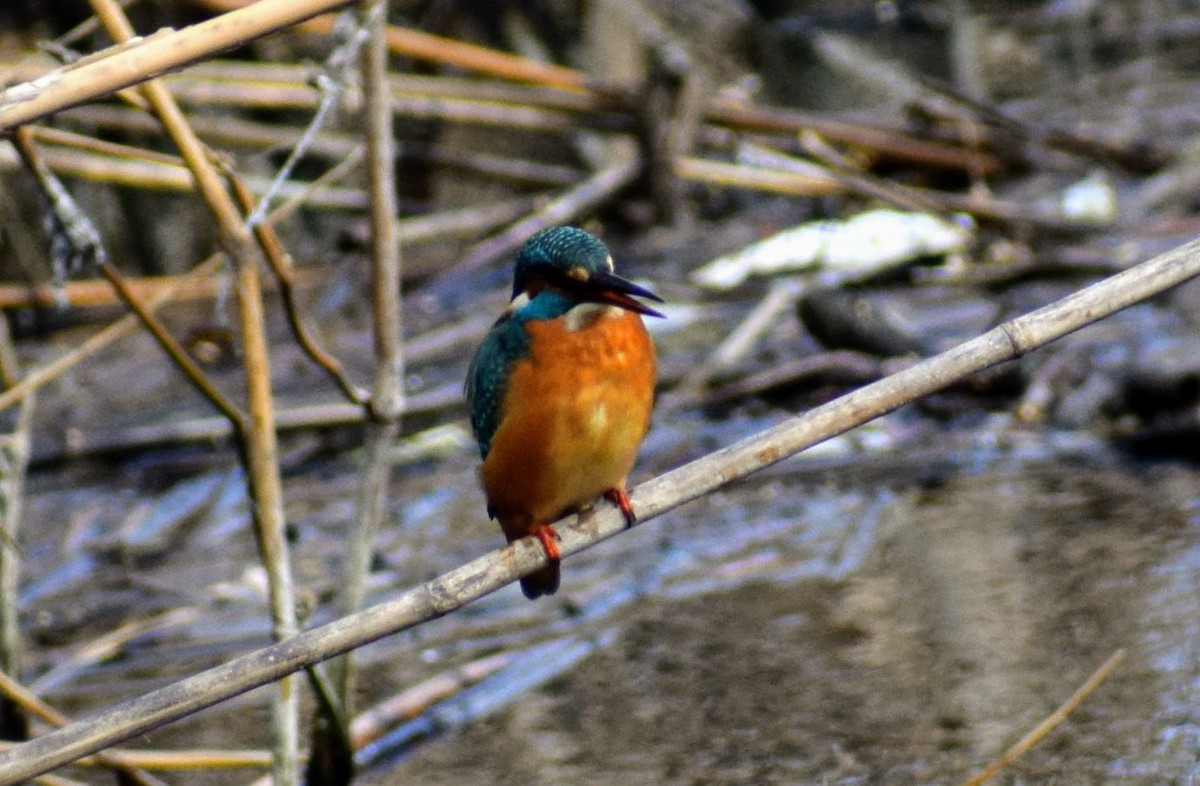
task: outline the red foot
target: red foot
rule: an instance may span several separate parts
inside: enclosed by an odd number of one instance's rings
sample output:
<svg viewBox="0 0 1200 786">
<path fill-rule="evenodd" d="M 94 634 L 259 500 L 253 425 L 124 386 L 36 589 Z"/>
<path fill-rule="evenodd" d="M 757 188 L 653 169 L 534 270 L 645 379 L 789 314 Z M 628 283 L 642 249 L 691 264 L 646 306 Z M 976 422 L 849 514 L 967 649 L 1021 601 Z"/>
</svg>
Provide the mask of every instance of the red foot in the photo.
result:
<svg viewBox="0 0 1200 786">
<path fill-rule="evenodd" d="M 561 556 L 556 542 L 561 538 L 552 526 L 544 524 L 539 524 L 530 529 L 528 534 L 536 537 L 541 544 L 544 550 L 548 560 L 552 563 L 559 563 Z"/>
<path fill-rule="evenodd" d="M 618 507 L 622 513 L 628 526 L 632 526 L 637 520 L 630 500 L 625 490 L 618 488 L 614 488 L 608 490 L 603 493 L 604 498 L 608 500 Z"/>
</svg>

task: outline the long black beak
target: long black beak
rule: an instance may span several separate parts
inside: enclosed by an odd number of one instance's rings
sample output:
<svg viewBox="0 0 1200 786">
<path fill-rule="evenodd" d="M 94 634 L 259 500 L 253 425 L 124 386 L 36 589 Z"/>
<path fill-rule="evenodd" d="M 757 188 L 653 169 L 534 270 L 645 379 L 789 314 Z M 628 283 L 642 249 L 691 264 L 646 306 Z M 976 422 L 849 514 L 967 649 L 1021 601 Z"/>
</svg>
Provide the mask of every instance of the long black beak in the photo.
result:
<svg viewBox="0 0 1200 786">
<path fill-rule="evenodd" d="M 651 291 L 617 275 L 606 272 L 595 272 L 590 274 L 586 281 L 573 281 L 574 287 L 584 298 L 592 302 L 615 306 L 647 316 L 665 318 L 665 315 L 636 300 L 635 296 L 662 303 L 663 299 Z"/>
</svg>

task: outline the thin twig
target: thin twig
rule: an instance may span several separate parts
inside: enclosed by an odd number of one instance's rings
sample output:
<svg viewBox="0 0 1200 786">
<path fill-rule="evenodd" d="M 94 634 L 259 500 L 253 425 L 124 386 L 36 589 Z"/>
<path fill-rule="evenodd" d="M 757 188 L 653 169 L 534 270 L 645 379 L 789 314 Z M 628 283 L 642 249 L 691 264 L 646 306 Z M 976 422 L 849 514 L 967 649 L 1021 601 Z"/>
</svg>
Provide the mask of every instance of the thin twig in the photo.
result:
<svg viewBox="0 0 1200 786">
<path fill-rule="evenodd" d="M 1075 709 L 1126 657 L 1125 649 L 1118 649 L 1064 702 L 1020 740 L 987 766 L 983 771 L 964 782 L 963 786 L 979 786 L 1021 757 L 1070 715 Z"/>
<path fill-rule="evenodd" d="M 577 219 L 580 215 L 602 203 L 631 182 L 640 170 L 641 162 L 637 155 L 624 157 L 570 189 L 497 235 L 478 244 L 464 255 L 463 259 L 446 275 L 429 285 L 428 290 L 434 293 L 454 288 L 473 272 L 516 250 L 526 240 L 538 231 L 547 227 Z"/>
<path fill-rule="evenodd" d="M 295 294 L 295 272 L 290 259 L 274 228 L 269 222 L 262 221 L 252 224 L 252 230 L 277 281 L 286 316 L 296 341 L 310 358 L 327 373 L 346 397 L 353 403 L 365 404 L 368 395 L 351 380 L 340 362 L 321 347 L 308 329 L 301 317 Z M 254 208 L 254 200 L 244 182 L 233 171 L 227 171 L 228 179 L 241 206 L 247 213 Z"/>
<path fill-rule="evenodd" d="M 385 45 L 395 54 L 457 66 L 476 72 L 508 79 L 553 85 L 567 89 L 583 89 L 587 80 L 580 72 L 564 67 L 540 63 L 491 49 L 406 28 L 388 26 L 385 30 Z M 298 29 L 325 35 L 333 30 L 333 21 L 328 17 L 320 17 L 299 25 Z M 244 7 L 249 0 L 203 0 L 208 7 L 226 11 Z"/>
<path fill-rule="evenodd" d="M 114 751 L 124 764 L 144 770 L 159 771 L 248 769 L 268 768 L 270 764 L 270 753 L 264 750 L 211 750 L 207 749 L 165 750 L 139 748 Z M 76 766 L 109 766 L 93 755 L 73 762 Z M 0 740 L 0 750 L 10 750 L 19 743 Z"/>
<path fill-rule="evenodd" d="M 41 387 L 58 378 L 84 360 L 98 353 L 120 339 L 136 331 L 140 323 L 136 315 L 131 314 L 123 317 L 82 342 L 77 348 L 34 370 L 14 386 L 0 394 L 0 411 L 7 409 Z M 146 294 L 145 308 L 152 312 L 173 299 L 179 292 L 189 290 L 195 284 L 218 272 L 225 264 L 224 254 L 215 253 L 187 274 L 181 277 L 164 282 L 160 290 Z M 355 153 L 325 173 L 312 184 L 309 190 L 295 196 L 272 213 L 269 220 L 273 223 L 285 219 L 303 204 L 312 192 L 327 183 L 335 182 L 358 165 L 359 155 Z M 227 424 L 221 432 L 224 437 L 231 433 Z"/>
<path fill-rule="evenodd" d="M 630 497 L 641 523 L 931 393 L 1005 361 L 1012 360 L 1113 313 L 1200 276 L 1200 240 L 1195 240 L 1035 311 L 1005 323 L 968 342 L 649 481 L 635 489 Z M 0 755 L 0 784 L 12 783 L 62 765 L 336 655 L 450 613 L 546 565 L 545 550 L 535 538 L 524 538 L 382 603 L 216 667 L 121 704 Z M 629 529 L 624 516 L 613 507 L 573 516 L 557 527 L 561 555 L 570 555 Z"/>
</svg>

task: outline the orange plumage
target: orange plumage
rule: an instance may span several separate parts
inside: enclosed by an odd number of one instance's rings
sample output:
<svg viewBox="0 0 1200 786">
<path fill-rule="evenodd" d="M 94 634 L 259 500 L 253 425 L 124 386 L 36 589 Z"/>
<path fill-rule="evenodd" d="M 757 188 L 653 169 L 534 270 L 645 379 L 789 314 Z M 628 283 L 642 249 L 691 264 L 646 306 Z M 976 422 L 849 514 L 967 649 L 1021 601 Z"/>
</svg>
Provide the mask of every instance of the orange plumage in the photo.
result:
<svg viewBox="0 0 1200 786">
<path fill-rule="evenodd" d="M 613 307 L 601 307 L 602 311 L 589 325 L 573 331 L 566 328 L 567 318 L 529 323 L 530 356 L 513 365 L 502 409 L 504 414 L 480 473 L 489 505 L 510 540 L 526 536 L 528 524 L 549 522 L 589 504 L 609 489 L 623 489 L 649 425 L 656 374 L 654 347 L 639 315 Z"/>
</svg>

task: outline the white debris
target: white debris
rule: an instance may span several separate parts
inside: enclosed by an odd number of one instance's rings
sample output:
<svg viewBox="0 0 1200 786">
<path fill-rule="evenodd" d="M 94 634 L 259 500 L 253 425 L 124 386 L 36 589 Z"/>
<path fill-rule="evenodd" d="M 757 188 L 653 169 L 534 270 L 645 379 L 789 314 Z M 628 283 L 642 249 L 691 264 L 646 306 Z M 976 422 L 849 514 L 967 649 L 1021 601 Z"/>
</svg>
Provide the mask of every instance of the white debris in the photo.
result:
<svg viewBox="0 0 1200 786">
<path fill-rule="evenodd" d="M 1075 184 L 1065 189 L 1061 197 L 1060 213 L 1063 218 L 1069 221 L 1090 224 L 1110 224 L 1116 220 L 1118 210 L 1116 189 L 1107 174 L 1101 171 L 1097 171 Z"/>
<path fill-rule="evenodd" d="M 807 223 L 784 231 L 735 253 L 717 259 L 694 272 L 691 277 L 696 284 L 714 289 L 725 290 L 738 286 L 753 275 L 765 275 L 818 268 L 855 277 L 864 277 L 920 256 L 949 254 L 964 251 L 972 239 L 973 225 L 967 216 L 956 224 L 928 214 L 875 209 L 842 221 L 823 221 Z"/>
</svg>

